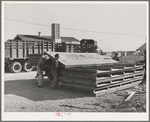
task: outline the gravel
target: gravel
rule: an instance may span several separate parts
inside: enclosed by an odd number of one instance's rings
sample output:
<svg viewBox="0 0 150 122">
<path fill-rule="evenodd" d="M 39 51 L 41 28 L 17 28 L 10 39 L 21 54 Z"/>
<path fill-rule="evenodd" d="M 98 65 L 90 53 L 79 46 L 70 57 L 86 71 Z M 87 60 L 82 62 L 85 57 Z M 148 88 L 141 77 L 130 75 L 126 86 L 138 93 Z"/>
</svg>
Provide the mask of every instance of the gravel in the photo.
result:
<svg viewBox="0 0 150 122">
<path fill-rule="evenodd" d="M 46 76 L 41 89 L 36 86 L 34 78 L 36 74 L 36 71 L 32 72 L 11 73 L 7 72 L 4 75 L 4 111 L 7 112 L 111 112 L 115 111 L 116 112 L 123 111 L 123 109 L 119 110 L 116 110 L 115 106 L 113 109 L 112 105 L 117 104 L 117 105 L 124 101 L 124 96 L 120 96 L 115 93 L 109 94 L 105 96 L 97 97 L 96 98 L 93 94 L 86 92 L 87 93 L 76 90 L 68 89 L 61 88 L 57 90 L 51 90 L 49 89 L 50 81 L 49 81 Z M 146 97 L 142 99 L 146 101 Z"/>
</svg>

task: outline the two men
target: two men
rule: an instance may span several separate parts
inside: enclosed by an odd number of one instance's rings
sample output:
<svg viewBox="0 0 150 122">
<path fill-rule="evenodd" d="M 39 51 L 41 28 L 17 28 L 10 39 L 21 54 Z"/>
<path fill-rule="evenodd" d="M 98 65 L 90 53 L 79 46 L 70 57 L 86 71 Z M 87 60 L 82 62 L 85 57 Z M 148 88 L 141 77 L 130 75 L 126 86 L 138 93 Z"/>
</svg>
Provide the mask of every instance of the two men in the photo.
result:
<svg viewBox="0 0 150 122">
<path fill-rule="evenodd" d="M 36 81 L 38 87 L 42 87 L 43 79 L 43 73 L 45 70 L 45 73 L 52 82 L 50 87 L 51 89 L 55 89 L 58 85 L 59 74 L 60 70 L 60 66 L 58 61 L 59 57 L 59 55 L 57 54 L 55 54 L 55 58 L 53 59 L 51 59 L 48 55 L 44 54 L 40 59 L 37 66 L 37 72 L 38 78 L 37 83 Z"/>
</svg>

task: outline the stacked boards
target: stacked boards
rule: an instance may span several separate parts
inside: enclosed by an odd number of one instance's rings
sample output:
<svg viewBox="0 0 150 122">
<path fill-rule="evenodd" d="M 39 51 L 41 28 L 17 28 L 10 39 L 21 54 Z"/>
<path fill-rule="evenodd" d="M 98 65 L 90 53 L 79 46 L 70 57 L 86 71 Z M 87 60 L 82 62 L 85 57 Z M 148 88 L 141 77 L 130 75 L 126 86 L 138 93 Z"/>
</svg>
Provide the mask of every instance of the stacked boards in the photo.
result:
<svg viewBox="0 0 150 122">
<path fill-rule="evenodd" d="M 59 62 L 63 64 L 65 68 L 81 67 L 88 67 L 97 66 L 108 65 L 116 63 L 118 63 L 118 62 L 111 59 L 111 57 L 105 56 L 100 55 L 96 53 L 72 53 L 56 52 L 46 52 L 49 56 L 53 58 L 56 53 L 58 53 L 60 58 L 59 57 Z"/>
<path fill-rule="evenodd" d="M 60 57 L 59 61 L 64 65 L 64 68 L 62 68 L 61 73 L 62 77 L 61 78 L 61 85 L 70 88 L 74 88 L 78 90 L 88 91 L 93 93 L 97 96 L 103 95 L 106 94 L 113 92 L 131 87 L 137 85 L 142 81 L 144 74 L 144 65 L 126 64 L 121 64 L 111 59 L 111 58 L 94 53 L 58 53 Z M 53 56 L 57 53 L 55 52 L 47 52 L 47 54 L 51 57 L 55 57 Z"/>
<path fill-rule="evenodd" d="M 61 77 L 62 84 L 60 84 L 69 88 L 74 88 L 79 90 L 86 91 L 93 93 L 97 96 L 99 96 L 114 92 L 132 87 L 137 85 L 141 83 L 144 76 L 145 69 L 144 68 L 143 69 L 144 65 L 124 64 L 119 64 L 115 65 L 109 65 L 93 67 L 69 68 L 63 68 L 62 71 L 62 79 Z"/>
<path fill-rule="evenodd" d="M 96 96 L 99 96 L 113 92 L 114 92 L 124 89 L 129 88 L 135 86 L 136 86 L 141 83 L 144 76 L 145 68 L 144 70 L 144 65 L 136 65 L 132 66 L 123 66 L 125 67 L 118 69 L 114 68 L 110 68 L 112 69 L 107 71 L 103 70 L 97 70 L 96 77 L 96 87 L 94 91 L 94 94 L 96 94 Z"/>
<path fill-rule="evenodd" d="M 61 72 L 62 75 L 61 80 L 62 81 L 61 84 L 62 85 L 69 88 L 76 89 L 83 91 L 94 93 L 92 92 L 95 90 L 96 84 L 95 85 L 96 81 L 96 77 L 95 76 L 96 70 L 95 68 L 93 69 L 92 70 L 90 66 L 90 68 L 88 67 L 82 67 L 80 68 L 63 68 Z"/>
</svg>

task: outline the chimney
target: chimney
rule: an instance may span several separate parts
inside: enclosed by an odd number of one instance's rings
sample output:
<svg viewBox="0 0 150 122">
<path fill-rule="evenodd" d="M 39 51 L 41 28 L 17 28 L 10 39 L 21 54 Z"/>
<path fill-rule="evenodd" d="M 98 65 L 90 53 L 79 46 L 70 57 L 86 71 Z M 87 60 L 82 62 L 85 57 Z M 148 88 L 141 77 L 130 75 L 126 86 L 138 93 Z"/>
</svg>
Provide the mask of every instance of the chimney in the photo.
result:
<svg viewBox="0 0 150 122">
<path fill-rule="evenodd" d="M 42 32 L 38 32 L 39 37 L 41 33 Z"/>
</svg>

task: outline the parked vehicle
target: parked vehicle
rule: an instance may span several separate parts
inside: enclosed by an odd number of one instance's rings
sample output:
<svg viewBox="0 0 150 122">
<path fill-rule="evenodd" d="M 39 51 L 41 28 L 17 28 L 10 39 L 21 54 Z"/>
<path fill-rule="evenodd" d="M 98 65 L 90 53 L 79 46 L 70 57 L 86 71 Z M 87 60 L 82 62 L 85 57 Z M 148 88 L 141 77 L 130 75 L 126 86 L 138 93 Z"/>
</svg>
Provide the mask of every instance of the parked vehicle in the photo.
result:
<svg viewBox="0 0 150 122">
<path fill-rule="evenodd" d="M 26 72 L 32 71 L 33 69 L 33 68 L 32 64 L 29 63 L 28 58 L 29 58 L 28 55 L 33 54 L 31 55 L 43 54 L 44 52 L 44 51 L 61 52 L 79 52 L 78 47 L 81 45 L 69 44 L 61 43 L 53 44 L 53 42 L 49 40 L 40 40 L 32 41 L 13 40 L 9 40 L 5 42 L 5 66 L 8 67 L 11 72 L 16 73 L 20 72 L 22 70 Z"/>
<path fill-rule="evenodd" d="M 28 54 L 41 54 L 45 51 L 49 51 L 49 50 L 53 51 L 52 48 L 52 41 L 50 44 L 48 40 L 46 41 L 30 41 L 14 40 L 9 40 L 5 42 L 5 66 L 9 66 L 8 67 L 11 72 L 17 73 L 21 71 L 22 70 L 24 70 L 26 72 L 32 71 L 33 67 L 28 61 Z"/>
</svg>

